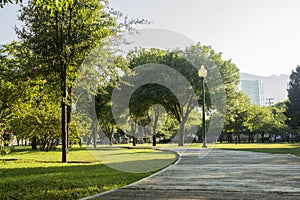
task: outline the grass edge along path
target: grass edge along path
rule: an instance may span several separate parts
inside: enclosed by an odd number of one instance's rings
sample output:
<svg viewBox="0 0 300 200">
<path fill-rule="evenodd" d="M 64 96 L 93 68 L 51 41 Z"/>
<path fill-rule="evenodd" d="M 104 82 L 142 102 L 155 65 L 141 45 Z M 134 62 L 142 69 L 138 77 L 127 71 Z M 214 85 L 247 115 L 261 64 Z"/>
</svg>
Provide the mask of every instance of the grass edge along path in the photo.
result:
<svg viewBox="0 0 300 200">
<path fill-rule="evenodd" d="M 165 165 L 155 171 L 140 173 L 131 173 L 114 169 L 104 164 L 97 160 L 84 148 L 72 148 L 69 154 L 69 163 L 60 163 L 61 153 L 59 150 L 50 152 L 32 151 L 26 148 L 20 149 L 16 148 L 14 152 L 4 156 L 0 155 L 0 199 L 77 199 L 125 186 L 149 176 L 166 167 Z M 154 161 L 159 155 L 159 159 L 169 159 L 169 165 L 175 162 L 179 158 L 175 153 L 168 151 L 161 151 L 152 149 L 133 149 L 132 154 L 127 153 L 132 150 L 126 150 L 125 156 L 139 155 L 143 155 L 148 152 L 147 157 L 148 162 L 151 161 L 151 155 Z M 108 147 L 102 148 L 101 147 L 96 149 L 105 153 L 110 152 L 113 160 L 114 154 L 119 155 L 121 150 L 112 149 Z M 143 157 L 137 156 L 136 162 L 143 162 Z"/>
<path fill-rule="evenodd" d="M 288 143 L 240 143 L 236 144 L 232 143 L 217 143 L 214 147 L 214 148 L 219 149 L 230 150 L 245 151 L 260 152 L 264 153 L 281 154 L 290 154 L 296 156 L 300 156 L 300 143 L 292 143 L 294 144 Z"/>
</svg>

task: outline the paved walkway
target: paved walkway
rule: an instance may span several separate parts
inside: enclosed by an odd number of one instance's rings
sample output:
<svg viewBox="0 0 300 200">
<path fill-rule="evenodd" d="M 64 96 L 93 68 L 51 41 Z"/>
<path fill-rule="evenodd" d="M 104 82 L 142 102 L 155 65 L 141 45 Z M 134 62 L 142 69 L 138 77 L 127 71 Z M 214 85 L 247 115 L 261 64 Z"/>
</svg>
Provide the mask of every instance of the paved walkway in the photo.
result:
<svg viewBox="0 0 300 200">
<path fill-rule="evenodd" d="M 177 150 L 181 155 L 179 161 L 160 172 L 138 182 L 119 189 L 94 196 L 88 199 L 115 200 L 137 200 L 182 199 L 270 199 L 274 200 L 279 199 L 300 199 L 300 158 L 295 156 L 289 155 L 257 153 L 242 151 L 214 150 L 209 150 L 189 149 L 184 153 Z"/>
</svg>

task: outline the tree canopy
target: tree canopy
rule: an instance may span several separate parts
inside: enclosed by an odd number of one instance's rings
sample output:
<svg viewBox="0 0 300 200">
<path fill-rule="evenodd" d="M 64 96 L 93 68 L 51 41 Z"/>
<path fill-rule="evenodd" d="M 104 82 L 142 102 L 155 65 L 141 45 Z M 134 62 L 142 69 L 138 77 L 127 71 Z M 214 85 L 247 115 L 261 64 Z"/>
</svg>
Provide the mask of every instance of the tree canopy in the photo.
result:
<svg viewBox="0 0 300 200">
<path fill-rule="evenodd" d="M 293 70 L 290 76 L 290 79 L 288 91 L 288 100 L 286 103 L 287 109 L 285 114 L 287 117 L 287 122 L 288 126 L 295 130 L 299 129 L 300 127 L 300 66 L 297 66 L 296 70 L 295 71 Z"/>
<path fill-rule="evenodd" d="M 142 107 L 142 111 L 139 107 L 137 112 L 133 112 L 136 108 L 131 108 L 131 112 L 141 115 L 146 114 L 151 105 L 159 104 L 176 119 L 180 126 L 178 143 L 183 146 L 185 125 L 191 112 L 201 103 L 201 82 L 197 72 L 201 65 L 205 65 L 210 75 L 207 79 L 206 91 L 207 113 L 211 110 L 217 110 L 224 114 L 224 110 L 219 110 L 225 103 L 220 106 L 211 101 L 211 96 L 216 97 L 222 90 L 229 93 L 234 89 L 237 89 L 237 85 L 239 81 L 239 76 L 237 67 L 229 61 L 223 61 L 220 54 L 216 53 L 209 47 L 198 44 L 188 47 L 184 50 L 167 50 L 151 49 L 149 50 L 143 49 L 132 51 L 128 54 L 129 65 L 132 70 L 143 68 L 144 72 L 137 71 L 137 78 L 139 75 L 142 82 L 144 74 L 148 79 L 151 74 L 156 74 L 153 79 L 157 81 L 161 79 L 161 83 L 167 82 L 168 86 L 161 84 L 147 84 L 140 87 L 134 94 L 131 99 L 133 105 Z M 218 97 L 219 103 L 225 100 L 225 92 L 224 96 L 220 95 Z M 167 68 L 170 67 L 170 71 L 159 70 L 159 68 Z M 171 69 L 180 74 L 181 78 L 175 73 L 170 73 Z M 187 86 L 184 82 L 188 82 Z M 176 88 L 176 90 L 169 89 Z M 155 72 L 158 70 L 157 75 Z M 134 99 L 138 99 L 136 102 Z"/>
</svg>

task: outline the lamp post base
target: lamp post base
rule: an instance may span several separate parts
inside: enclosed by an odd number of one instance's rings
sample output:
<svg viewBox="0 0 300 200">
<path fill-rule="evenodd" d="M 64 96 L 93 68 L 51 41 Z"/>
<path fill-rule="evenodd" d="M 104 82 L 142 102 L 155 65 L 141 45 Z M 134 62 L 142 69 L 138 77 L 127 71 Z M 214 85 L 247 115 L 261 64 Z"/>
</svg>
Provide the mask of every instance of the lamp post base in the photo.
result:
<svg viewBox="0 0 300 200">
<path fill-rule="evenodd" d="M 206 141 L 203 141 L 202 149 L 203 148 L 207 148 Z"/>
</svg>

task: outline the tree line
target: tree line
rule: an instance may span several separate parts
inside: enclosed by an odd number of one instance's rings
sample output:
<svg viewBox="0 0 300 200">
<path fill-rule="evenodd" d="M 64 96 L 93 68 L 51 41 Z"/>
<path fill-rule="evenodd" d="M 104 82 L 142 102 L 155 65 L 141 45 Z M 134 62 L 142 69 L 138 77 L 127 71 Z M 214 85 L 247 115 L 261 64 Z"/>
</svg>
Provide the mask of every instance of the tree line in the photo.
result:
<svg viewBox="0 0 300 200">
<path fill-rule="evenodd" d="M 239 79 L 239 68 L 229 60 L 223 60 L 221 54 L 216 52 L 209 46 L 204 46 L 199 43 L 187 47 L 183 50 L 137 49 L 130 51 L 127 55 L 115 54 L 109 46 L 116 41 L 120 43 L 124 42 L 121 35 L 132 30 L 134 24 L 146 23 L 144 20 L 127 20 L 123 23 L 119 22 L 121 15 L 118 11 L 110 9 L 107 1 L 88 0 L 76 1 L 60 1 L 56 4 L 51 1 L 32 0 L 22 7 L 19 18 L 25 26 L 16 29 L 19 40 L 5 45 L 0 51 L 0 79 L 1 83 L 0 94 L 0 149 L 14 137 L 18 140 L 30 140 L 33 148 L 48 151 L 54 149 L 58 144 L 62 143 L 62 162 L 66 162 L 69 145 L 73 143 L 80 143 L 82 138 L 87 138 L 88 143 L 93 141 L 95 147 L 97 140 L 103 141 L 107 137 L 110 144 L 132 141 L 134 146 L 138 142 L 152 142 L 154 146 L 158 140 L 165 142 L 176 141 L 181 147 L 186 142 L 195 141 L 202 142 L 201 115 L 198 109 L 202 102 L 200 79 L 197 74 L 199 67 L 203 64 L 211 75 L 207 77 L 205 90 L 207 94 L 205 101 L 206 105 L 207 124 L 213 124 L 222 130 L 220 134 L 210 138 L 211 142 L 219 141 L 238 142 L 262 142 L 283 140 L 288 141 L 297 139 L 299 134 L 300 112 L 299 98 L 300 89 L 299 82 L 300 70 L 299 66 L 292 72 L 288 91 L 289 99 L 273 106 L 261 107 L 250 105 L 249 98 L 238 89 Z M 141 65 L 145 69 L 138 73 L 151 74 L 159 65 L 169 67 L 179 73 L 183 78 L 178 78 L 176 74 L 162 71 L 154 76 L 156 81 L 167 82 L 169 88 L 160 84 L 149 83 L 141 86 L 132 95 L 129 102 L 129 115 L 121 128 L 112 113 L 113 105 L 111 97 L 114 90 L 128 89 L 132 78 L 139 79 L 135 71 Z M 98 82 L 95 87 L 90 84 L 81 84 L 90 76 L 96 74 Z M 95 107 L 96 121 L 92 119 L 90 111 L 84 107 L 92 103 Z M 83 72 L 81 68 L 88 59 L 92 60 Z M 217 124 L 215 118 L 224 119 L 224 123 Z M 101 129 L 104 136 L 95 127 L 95 122 Z M 170 88 L 176 88 L 179 93 L 175 94 Z M 2 6 L 12 1 L 1 1 Z M 189 82 L 189 87 L 185 87 L 185 81 Z M 96 54 L 98 59 L 91 59 Z M 84 95 L 86 99 L 79 98 Z M 215 103 L 216 98 L 220 103 Z"/>
</svg>

